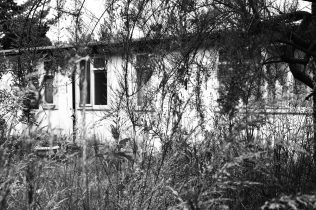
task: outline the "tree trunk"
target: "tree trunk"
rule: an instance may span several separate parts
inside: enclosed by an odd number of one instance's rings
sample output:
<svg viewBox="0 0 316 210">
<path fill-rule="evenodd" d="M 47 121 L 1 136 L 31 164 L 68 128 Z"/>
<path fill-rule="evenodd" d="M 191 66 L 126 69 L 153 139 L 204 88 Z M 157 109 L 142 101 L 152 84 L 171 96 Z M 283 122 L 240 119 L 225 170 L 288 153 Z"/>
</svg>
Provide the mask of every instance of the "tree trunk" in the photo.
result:
<svg viewBox="0 0 316 210">
<path fill-rule="evenodd" d="M 316 86 L 314 85 L 313 94 L 313 130 L 314 134 L 313 139 L 313 157 L 315 164 L 316 162 Z M 315 73 L 314 71 L 314 83 L 315 83 L 316 78 Z"/>
<path fill-rule="evenodd" d="M 316 73 L 315 60 L 314 60 L 311 66 L 311 71 L 313 74 L 313 130 L 314 134 L 313 141 L 313 155 L 314 163 L 316 163 Z M 313 28 L 316 28 L 316 3 L 312 3 L 311 9 L 312 11 L 312 24 L 314 25 Z"/>
</svg>

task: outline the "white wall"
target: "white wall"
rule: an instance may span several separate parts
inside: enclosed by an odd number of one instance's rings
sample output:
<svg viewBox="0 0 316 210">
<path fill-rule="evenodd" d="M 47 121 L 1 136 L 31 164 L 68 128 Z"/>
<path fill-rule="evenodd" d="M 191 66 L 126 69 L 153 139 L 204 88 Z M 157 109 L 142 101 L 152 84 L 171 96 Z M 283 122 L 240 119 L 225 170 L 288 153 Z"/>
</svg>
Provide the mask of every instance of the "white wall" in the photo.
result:
<svg viewBox="0 0 316 210">
<path fill-rule="evenodd" d="M 121 103 L 120 109 L 116 110 L 119 100 L 116 94 L 121 91 L 120 81 L 124 83 L 124 70 L 125 62 L 120 55 L 112 55 L 108 57 L 107 75 L 108 81 L 108 105 L 104 106 L 85 106 L 85 123 L 83 123 L 83 108 L 79 106 L 79 62 L 77 63 L 76 82 L 76 93 L 77 121 L 78 135 L 79 139 L 84 130 L 88 138 L 94 137 L 106 141 L 114 140 L 111 133 L 111 125 L 114 125 L 114 120 L 120 119 L 120 126 L 122 133 L 121 138 L 129 137 L 135 135 L 133 131 L 129 116 L 126 110 L 126 100 Z M 200 49 L 197 53 L 191 66 L 192 74 L 188 88 L 178 86 L 177 91 L 178 95 L 183 102 L 190 101 L 187 106 L 183 105 L 181 111 L 184 113 L 182 123 L 187 131 L 193 131 L 192 138 L 198 140 L 202 138 L 200 128 L 196 130 L 200 122 L 199 115 L 195 106 L 195 97 L 194 93 L 197 83 L 195 76 L 199 66 L 204 66 L 207 70 L 207 76 L 204 75 L 200 88 L 201 92 L 201 102 L 204 113 L 205 120 L 203 129 L 210 130 L 212 129 L 216 111 L 218 111 L 217 98 L 218 100 L 218 86 L 217 73 L 218 53 L 212 49 Z M 54 105 L 42 103 L 38 111 L 36 109 L 38 126 L 33 126 L 32 130 L 40 130 L 55 134 L 63 134 L 71 137 L 73 128 L 72 89 L 71 73 L 72 69 L 68 69 L 60 72 L 69 72 L 65 75 L 60 73 L 56 73 L 54 79 Z M 171 114 L 170 107 L 170 94 L 163 100 L 160 86 L 163 75 L 162 71 L 153 73 L 150 83 L 150 87 L 146 88 L 154 96 L 152 110 L 149 112 L 140 112 L 139 107 L 135 106 L 132 109 L 132 114 L 140 118 L 138 123 L 145 123 L 152 124 L 152 128 L 161 134 L 160 138 L 164 138 L 173 132 L 170 126 L 173 120 L 168 121 Z M 136 59 L 132 57 L 132 61 L 128 65 L 127 77 L 128 75 L 129 104 L 136 104 L 136 96 L 135 92 L 136 82 L 136 72 L 132 64 Z M 167 72 L 172 76 L 176 66 L 173 62 L 179 53 L 175 51 L 162 57 Z M 0 84 L 0 88 L 5 89 L 11 89 L 12 79 L 12 75 L 7 74 L 3 76 Z M 42 60 L 38 65 L 40 80 L 43 80 L 45 71 Z M 143 126 L 136 127 L 137 136 L 142 140 L 144 136 L 141 130 Z M 169 83 L 179 79 L 175 76 L 169 77 Z M 17 132 L 26 128 L 21 125 L 15 127 Z M 42 99 L 44 96 L 44 90 L 41 91 Z M 150 138 L 155 139 L 153 132 Z"/>
<path fill-rule="evenodd" d="M 104 140 L 113 140 L 111 132 L 111 125 L 114 125 L 113 120 L 117 119 L 112 112 L 117 107 L 118 99 L 115 94 L 119 91 L 122 91 L 118 81 L 124 81 L 124 67 L 125 63 L 120 55 L 113 55 L 108 58 L 107 74 L 108 82 L 108 105 L 104 106 L 86 106 L 85 124 L 83 124 L 83 108 L 79 106 L 79 62 L 77 63 L 76 82 L 76 94 L 77 120 L 78 136 L 80 136 L 85 126 L 87 137 L 95 136 Z M 69 72 L 65 75 L 56 72 L 54 79 L 54 104 L 46 104 L 43 100 L 38 110 L 36 109 L 38 126 L 33 126 L 32 130 L 39 130 L 55 134 L 60 134 L 71 135 L 73 126 L 72 117 L 73 113 L 72 106 L 72 88 L 71 73 L 72 69 L 68 69 L 60 72 Z M 195 58 L 195 62 L 211 69 L 208 76 L 203 79 L 203 84 L 201 87 L 201 91 L 203 99 L 203 106 L 208 109 L 207 121 L 211 121 L 212 115 L 210 114 L 216 106 L 217 90 L 218 83 L 216 77 L 216 69 L 214 63 L 217 59 L 217 52 L 210 50 L 201 49 Z M 139 112 L 139 107 L 135 106 L 133 113 L 141 118 L 139 121 L 144 123 L 144 119 L 159 121 L 159 128 L 165 129 L 166 136 L 170 130 L 168 122 L 164 121 L 169 111 L 168 107 L 170 100 L 166 99 L 162 101 L 161 93 L 159 90 L 159 85 L 162 78 L 161 72 L 155 72 L 150 81 L 150 88 L 148 85 L 147 90 L 154 94 L 154 101 L 153 112 L 147 113 Z M 136 60 L 133 57 L 131 61 L 128 65 L 128 85 L 130 97 L 129 103 L 135 105 L 136 103 L 136 72 L 132 64 Z M 126 109 L 126 99 L 121 108 L 123 110 L 118 110 L 121 122 L 122 138 L 133 135 L 132 127 Z M 188 129 L 194 129 L 198 123 L 196 110 L 191 106 L 186 106 L 184 110 L 185 114 L 182 121 L 186 124 Z M 184 100 L 192 100 L 195 82 L 197 81 L 193 78 L 186 91 L 183 87 L 179 89 L 179 96 Z M 45 73 L 43 59 L 38 64 L 38 74 L 41 82 L 44 78 Z M 1 84 L 2 88 L 10 88 L 11 75 L 4 75 Z M 166 67 L 171 71 L 174 66 L 167 64 L 174 53 L 171 53 L 163 58 L 166 62 Z M 42 100 L 44 97 L 44 89 L 41 92 Z M 170 78 L 171 81 L 178 78 Z M 191 68 L 196 68 L 193 64 Z"/>
</svg>

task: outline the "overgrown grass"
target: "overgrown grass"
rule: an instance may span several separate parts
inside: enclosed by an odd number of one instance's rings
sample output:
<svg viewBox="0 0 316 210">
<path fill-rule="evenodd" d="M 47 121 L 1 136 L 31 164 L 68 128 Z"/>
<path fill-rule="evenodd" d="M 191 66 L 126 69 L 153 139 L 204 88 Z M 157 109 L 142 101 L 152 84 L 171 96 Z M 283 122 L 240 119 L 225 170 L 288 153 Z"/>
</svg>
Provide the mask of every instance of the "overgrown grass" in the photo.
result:
<svg viewBox="0 0 316 210">
<path fill-rule="evenodd" d="M 0 201 L 1 209 L 260 209 L 311 209 L 315 209 L 316 201 L 314 192 L 316 184 L 316 168 L 311 155 L 307 148 L 299 151 L 283 144 L 268 146 L 262 143 L 242 141 L 245 136 L 241 134 L 233 139 L 227 140 L 229 134 L 222 128 L 223 133 L 216 130 L 204 133 L 204 140 L 193 144 L 180 132 L 175 139 L 164 144 L 160 150 L 149 147 L 141 152 L 135 149 L 129 139 L 116 143 L 103 143 L 94 139 L 89 140 L 86 173 L 88 186 L 83 181 L 84 173 L 81 154 L 81 150 L 73 150 L 66 146 L 67 138 L 57 139 L 61 148 L 56 158 L 39 158 L 34 151 L 34 146 L 40 142 L 42 138 L 24 137 L 3 139 L 0 149 L 1 168 L 0 184 L 1 182 Z"/>
</svg>

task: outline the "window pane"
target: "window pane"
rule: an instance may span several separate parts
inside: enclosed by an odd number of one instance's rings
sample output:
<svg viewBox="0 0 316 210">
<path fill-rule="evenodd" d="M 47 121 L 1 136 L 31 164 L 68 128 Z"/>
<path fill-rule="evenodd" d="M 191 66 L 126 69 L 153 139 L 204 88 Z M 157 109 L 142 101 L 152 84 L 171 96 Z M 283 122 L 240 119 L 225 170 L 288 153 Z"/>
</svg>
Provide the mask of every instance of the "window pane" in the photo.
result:
<svg viewBox="0 0 316 210">
<path fill-rule="evenodd" d="M 90 104 L 90 62 L 88 61 L 82 60 L 80 63 L 80 79 L 79 83 L 80 93 L 80 104 L 83 104 L 84 89 L 83 84 L 86 78 L 87 85 L 86 94 L 86 104 Z"/>
<path fill-rule="evenodd" d="M 93 61 L 93 67 L 96 68 L 104 68 L 105 66 L 105 57 L 97 57 L 99 58 L 94 58 Z"/>
<path fill-rule="evenodd" d="M 107 105 L 107 78 L 106 71 L 94 71 L 95 77 L 95 105 Z"/>
<path fill-rule="evenodd" d="M 53 76 L 47 76 L 45 79 L 45 102 L 48 103 L 53 103 Z"/>
</svg>

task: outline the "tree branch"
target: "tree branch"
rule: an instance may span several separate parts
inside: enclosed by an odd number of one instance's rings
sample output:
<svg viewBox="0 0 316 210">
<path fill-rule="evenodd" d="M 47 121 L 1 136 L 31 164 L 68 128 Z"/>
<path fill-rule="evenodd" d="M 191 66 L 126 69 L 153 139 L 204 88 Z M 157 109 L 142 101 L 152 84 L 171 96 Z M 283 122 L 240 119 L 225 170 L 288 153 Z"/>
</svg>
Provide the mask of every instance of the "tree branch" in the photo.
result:
<svg viewBox="0 0 316 210">
<path fill-rule="evenodd" d="M 296 11 L 294 12 L 282 14 L 267 20 L 264 20 L 263 23 L 265 22 L 269 24 L 275 23 L 279 23 L 283 21 L 285 22 L 283 23 L 288 23 L 295 22 L 301 20 L 305 18 L 311 17 L 312 15 L 311 13 L 304 11 Z"/>
<path fill-rule="evenodd" d="M 294 77 L 296 79 L 300 81 L 309 87 L 313 89 L 314 85 L 313 84 L 313 80 L 310 76 L 299 69 L 298 64 L 291 64 L 290 62 L 289 66 L 290 70 Z"/>
<path fill-rule="evenodd" d="M 293 58 L 295 57 L 280 56 L 281 60 L 287 63 L 292 64 L 296 64 L 307 65 L 309 61 L 308 57 L 303 59 Z"/>
<path fill-rule="evenodd" d="M 314 53 L 314 52 L 299 45 L 289 41 L 285 40 L 276 40 L 275 42 L 286 44 L 291 46 L 297 49 L 302 51 L 307 54 L 311 56 L 316 57 L 316 53 Z"/>
</svg>

